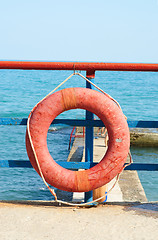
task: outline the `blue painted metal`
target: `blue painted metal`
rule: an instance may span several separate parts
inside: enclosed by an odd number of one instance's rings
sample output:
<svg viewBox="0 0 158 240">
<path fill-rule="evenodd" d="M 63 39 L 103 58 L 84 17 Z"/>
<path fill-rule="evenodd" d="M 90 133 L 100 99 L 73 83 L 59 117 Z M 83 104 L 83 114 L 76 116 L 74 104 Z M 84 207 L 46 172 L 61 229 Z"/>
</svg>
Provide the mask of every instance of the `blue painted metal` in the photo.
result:
<svg viewBox="0 0 158 240">
<path fill-rule="evenodd" d="M 72 126 L 85 126 L 92 127 L 97 126 L 95 127 L 100 127 L 104 126 L 103 122 L 101 120 L 97 120 L 95 121 L 90 119 L 84 120 L 68 119 L 56 119 L 51 123 L 54 124 L 60 124 Z M 5 117 L 7 118 L 0 118 L 0 125 L 27 125 L 27 118 L 9 118 Z"/>
<path fill-rule="evenodd" d="M 127 121 L 130 128 L 158 128 L 158 121 Z"/>
<path fill-rule="evenodd" d="M 29 160 L 0 160 L 0 167 L 3 168 L 32 168 L 32 166 Z M 80 169 L 89 169 L 90 167 L 90 163 L 88 162 L 84 163 L 86 162 L 71 162 L 57 161 L 58 164 L 63 167 L 69 169 L 77 170 Z"/>
<path fill-rule="evenodd" d="M 90 163 L 90 167 L 93 163 L 93 134 L 94 136 L 93 131 L 93 126 L 86 126 L 85 143 L 85 162 L 86 162 Z M 85 202 L 89 202 L 93 201 L 93 191 L 90 191 L 85 193 Z M 94 119 L 94 115 L 93 113 L 86 110 L 86 120 L 90 120 L 93 121 Z M 93 88 L 91 84 L 90 83 L 86 81 L 86 88 L 90 88 L 91 89 Z M 91 79 L 90 79 L 91 81 L 93 80 Z"/>
<path fill-rule="evenodd" d="M 0 167 L 3 168 L 32 168 L 32 166 L 30 162 L 31 161 L 25 160 L 0 160 Z"/>
<path fill-rule="evenodd" d="M 91 120 L 89 119 L 85 120 L 67 119 L 56 119 L 51 123 L 54 124 L 61 124 L 73 126 L 80 126 L 99 127 L 103 127 L 104 125 L 102 121 L 100 120 Z M 158 121 L 132 121 L 128 120 L 127 122 L 129 127 L 132 128 L 138 128 L 136 127 L 143 128 L 158 128 Z M 0 118 L 0 125 L 27 125 L 27 118 Z"/>
<path fill-rule="evenodd" d="M 125 170 L 129 170 L 144 171 L 158 171 L 158 164 L 141 163 L 132 163 L 132 164 L 126 167 Z"/>
<path fill-rule="evenodd" d="M 93 162 L 93 126 L 86 126 L 85 142 L 85 162 Z M 93 121 L 94 119 L 94 115 L 93 113 L 86 110 L 86 120 L 88 120 Z M 86 82 L 86 88 L 88 88 L 92 89 L 92 85 L 88 82 Z"/>
<path fill-rule="evenodd" d="M 30 161 L 26 160 L 0 160 L 0 167 L 3 168 L 32 168 Z M 80 169 L 88 169 L 91 167 L 96 165 L 98 163 L 82 162 L 71 162 L 57 161 L 58 164 L 63 167 L 69 169 L 77 170 Z M 158 164 L 142 163 L 133 163 L 129 166 L 125 167 L 125 170 L 129 170 L 144 171 L 158 171 Z"/>
<path fill-rule="evenodd" d="M 9 118 L 5 117 L 7 118 L 0 118 L 0 125 L 27 125 L 27 118 Z"/>
</svg>

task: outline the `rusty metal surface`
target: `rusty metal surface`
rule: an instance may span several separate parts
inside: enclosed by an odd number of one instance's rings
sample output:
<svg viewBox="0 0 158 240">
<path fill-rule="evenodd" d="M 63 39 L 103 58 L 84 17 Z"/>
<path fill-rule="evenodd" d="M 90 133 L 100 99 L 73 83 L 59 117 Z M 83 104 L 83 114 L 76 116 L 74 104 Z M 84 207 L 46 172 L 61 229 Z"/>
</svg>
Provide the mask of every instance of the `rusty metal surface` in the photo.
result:
<svg viewBox="0 0 158 240">
<path fill-rule="evenodd" d="M 95 70 L 96 71 L 150 71 L 157 72 L 158 70 L 158 64 L 138 63 L 107 63 L 101 62 L 103 63 L 89 62 L 45 62 L 25 61 L 0 61 L 0 69 L 20 69 L 29 70 L 33 69 L 38 70 L 83 70 L 87 71 L 87 77 L 94 77 Z"/>
</svg>

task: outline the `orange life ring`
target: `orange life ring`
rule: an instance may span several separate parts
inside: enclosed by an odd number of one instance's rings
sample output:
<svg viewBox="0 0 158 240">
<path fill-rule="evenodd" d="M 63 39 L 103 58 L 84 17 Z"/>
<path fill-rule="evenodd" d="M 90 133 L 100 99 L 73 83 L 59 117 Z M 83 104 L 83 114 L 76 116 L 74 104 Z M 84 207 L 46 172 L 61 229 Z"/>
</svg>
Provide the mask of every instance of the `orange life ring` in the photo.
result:
<svg viewBox="0 0 158 240">
<path fill-rule="evenodd" d="M 102 186 L 106 184 L 116 176 L 122 169 L 128 155 L 130 143 L 130 138 L 128 126 L 124 116 L 120 108 L 110 99 L 106 95 L 94 90 L 83 88 L 68 88 L 54 93 L 39 103 L 32 113 L 29 125 L 29 129 L 33 145 L 45 180 L 51 185 L 62 190 L 76 192 L 87 192 Z M 54 161 L 49 152 L 47 146 L 47 134 L 49 126 L 56 117 L 63 112 L 72 109 L 76 109 L 78 108 L 90 111 L 97 115 L 103 122 L 107 128 L 109 140 L 108 150 L 100 162 L 95 166 L 87 170 L 79 171 L 71 171 L 60 166 Z M 32 165 L 38 173 L 40 175 L 38 168 L 30 142 L 28 134 L 26 130 L 26 147 L 29 159 Z"/>
</svg>

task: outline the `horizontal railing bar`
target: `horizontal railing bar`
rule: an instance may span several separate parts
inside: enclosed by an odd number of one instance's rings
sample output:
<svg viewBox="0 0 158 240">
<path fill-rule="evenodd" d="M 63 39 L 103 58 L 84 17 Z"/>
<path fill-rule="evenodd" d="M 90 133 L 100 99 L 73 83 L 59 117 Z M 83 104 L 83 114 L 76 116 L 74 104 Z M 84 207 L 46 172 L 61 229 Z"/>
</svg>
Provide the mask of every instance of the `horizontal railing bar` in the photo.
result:
<svg viewBox="0 0 158 240">
<path fill-rule="evenodd" d="M 0 160 L 0 167 L 3 168 L 32 168 L 30 161 L 26 160 Z M 58 164 L 63 167 L 69 169 L 88 169 L 96 165 L 98 163 L 82 162 L 71 162 L 57 161 Z M 146 171 L 158 171 L 158 164 L 140 163 L 133 163 L 129 166 L 125 167 L 125 170 L 129 170 Z"/>
<path fill-rule="evenodd" d="M 51 123 L 54 124 L 64 124 L 72 126 L 77 126 L 92 127 L 103 127 L 104 125 L 102 121 L 100 120 L 85 120 L 69 119 L 56 119 Z"/>
<path fill-rule="evenodd" d="M 126 167 L 125 170 L 129 170 L 144 171 L 158 171 L 158 164 L 144 163 L 132 163 L 132 164 Z"/>
<path fill-rule="evenodd" d="M 7 118 L 0 118 L 0 125 L 27 125 L 27 118 L 9 118 L 5 117 Z"/>
<path fill-rule="evenodd" d="M 86 120 L 68 119 L 56 119 L 51 123 L 54 124 L 63 124 L 73 126 L 79 126 L 100 127 L 104 126 L 103 122 L 100 120 Z M 127 121 L 130 128 L 137 128 L 135 127 L 144 128 L 158 128 L 158 121 L 129 121 L 131 120 Z M 0 125 L 27 125 L 27 118 L 0 118 Z"/>
<path fill-rule="evenodd" d="M 127 121 L 129 127 L 132 128 L 158 128 L 158 121 L 129 121 L 131 120 Z"/>
<path fill-rule="evenodd" d="M 50 62 L 30 61 L 0 61 L 0 69 L 13 69 L 34 70 L 75 70 L 96 71 L 154 71 L 158 72 L 158 64 L 138 63 L 110 63 L 100 62 L 102 63 L 94 62 Z"/>
<path fill-rule="evenodd" d="M 32 168 L 32 166 L 30 162 L 31 161 L 25 160 L 0 160 L 0 167 L 3 168 Z"/>
</svg>

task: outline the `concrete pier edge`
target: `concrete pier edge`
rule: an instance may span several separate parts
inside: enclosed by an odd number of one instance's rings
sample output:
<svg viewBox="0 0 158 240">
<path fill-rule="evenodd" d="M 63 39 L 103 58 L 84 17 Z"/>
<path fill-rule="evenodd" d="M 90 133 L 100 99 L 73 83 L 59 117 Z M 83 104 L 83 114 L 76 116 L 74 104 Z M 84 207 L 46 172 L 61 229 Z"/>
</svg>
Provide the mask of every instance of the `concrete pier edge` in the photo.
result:
<svg viewBox="0 0 158 240">
<path fill-rule="evenodd" d="M 114 188 L 108 195 L 107 199 L 107 203 L 117 202 L 123 202 L 123 203 L 127 202 L 131 203 L 132 202 L 147 203 L 148 201 L 145 192 L 138 176 L 137 171 L 126 171 L 128 170 L 121 172 L 118 182 Z M 75 138 L 75 140 L 71 149 L 68 159 L 68 161 L 84 161 L 84 139 L 82 138 Z M 94 140 L 94 160 L 95 162 L 99 162 L 102 158 L 107 150 L 105 146 L 105 139 L 101 136 L 95 139 Z M 83 202 L 84 197 L 84 193 L 73 193 L 73 202 Z M 108 190 L 111 188 L 115 180 L 113 179 L 107 186 Z M 73 153 L 77 153 L 77 155 L 75 154 Z"/>
</svg>

